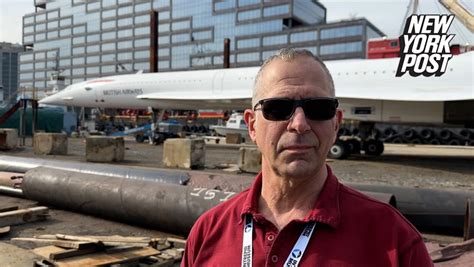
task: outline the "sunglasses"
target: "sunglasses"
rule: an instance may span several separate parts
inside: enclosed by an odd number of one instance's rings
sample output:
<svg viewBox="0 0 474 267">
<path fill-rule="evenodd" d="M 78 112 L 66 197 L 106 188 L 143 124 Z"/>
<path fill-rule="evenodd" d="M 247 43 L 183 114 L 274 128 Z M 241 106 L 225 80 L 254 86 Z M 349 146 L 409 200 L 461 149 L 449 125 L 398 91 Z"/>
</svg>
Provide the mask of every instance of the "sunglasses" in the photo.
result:
<svg viewBox="0 0 474 267">
<path fill-rule="evenodd" d="M 311 98 L 298 100 L 285 98 L 270 98 L 259 100 L 254 107 L 253 111 L 261 110 L 265 119 L 272 121 L 282 121 L 289 120 L 293 115 L 297 107 L 301 107 L 304 111 L 306 118 L 315 121 L 321 121 L 328 120 L 334 117 L 339 103 L 336 98 Z M 260 105 L 259 109 L 256 108 Z"/>
</svg>

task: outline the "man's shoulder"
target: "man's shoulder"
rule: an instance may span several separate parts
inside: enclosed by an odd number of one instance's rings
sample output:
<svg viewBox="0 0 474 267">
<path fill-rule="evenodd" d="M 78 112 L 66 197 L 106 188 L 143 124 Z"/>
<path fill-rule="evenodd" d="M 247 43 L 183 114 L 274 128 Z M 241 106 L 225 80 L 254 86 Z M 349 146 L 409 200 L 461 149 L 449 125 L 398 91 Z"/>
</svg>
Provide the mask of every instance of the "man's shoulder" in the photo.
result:
<svg viewBox="0 0 474 267">
<path fill-rule="evenodd" d="M 389 204 L 378 200 L 347 186 L 343 185 L 341 187 L 341 198 L 343 202 L 341 205 L 345 205 L 345 209 L 344 212 L 349 212 L 360 216 L 367 220 L 373 220 L 377 222 L 387 221 L 392 225 L 396 227 L 395 230 L 420 235 L 416 229 L 396 208 Z"/>
</svg>

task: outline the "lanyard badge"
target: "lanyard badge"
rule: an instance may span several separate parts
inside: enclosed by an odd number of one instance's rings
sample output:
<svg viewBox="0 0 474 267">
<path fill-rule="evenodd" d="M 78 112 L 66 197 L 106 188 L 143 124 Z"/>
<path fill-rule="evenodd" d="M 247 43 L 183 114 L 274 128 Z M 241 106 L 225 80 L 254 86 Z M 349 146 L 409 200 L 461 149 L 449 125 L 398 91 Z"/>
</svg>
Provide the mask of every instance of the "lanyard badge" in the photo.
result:
<svg viewBox="0 0 474 267">
<path fill-rule="evenodd" d="M 241 266 L 244 267 L 252 267 L 252 242 L 253 222 L 252 218 L 250 215 L 246 215 L 245 220 L 243 238 L 242 257 Z"/>
<path fill-rule="evenodd" d="M 316 226 L 316 222 L 312 221 L 307 223 L 303 231 L 294 246 L 285 262 L 284 266 L 298 266 L 302 258 L 307 246 Z M 253 223 L 252 217 L 249 213 L 245 217 L 245 222 L 243 230 L 243 239 L 242 256 L 241 267 L 252 267 L 252 245 Z"/>
</svg>

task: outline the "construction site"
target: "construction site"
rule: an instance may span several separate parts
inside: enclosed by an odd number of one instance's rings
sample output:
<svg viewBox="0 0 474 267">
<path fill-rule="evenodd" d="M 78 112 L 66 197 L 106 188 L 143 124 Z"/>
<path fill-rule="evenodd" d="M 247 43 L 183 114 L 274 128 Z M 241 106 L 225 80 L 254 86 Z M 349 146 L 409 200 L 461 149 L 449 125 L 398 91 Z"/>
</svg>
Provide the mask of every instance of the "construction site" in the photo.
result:
<svg viewBox="0 0 474 267">
<path fill-rule="evenodd" d="M 472 4 L 451 0 L 433 1 L 434 14 L 424 12 L 419 1 L 411 1 L 401 8 L 396 3 L 384 2 L 375 10 L 367 3 L 352 4 L 353 12 L 362 6 L 370 16 L 387 9 L 395 15 L 386 15 L 383 22 L 398 27 L 399 31 L 377 25 L 366 16 L 346 15 L 333 20 L 326 6 L 336 7 L 329 1 L 280 0 L 172 1 L 145 0 L 141 1 L 39 1 L 32 1 L 33 12 L 22 15 L 22 45 L 10 47 L 2 53 L 0 127 L 0 266 L 181 266 L 186 266 L 185 250 L 190 231 L 204 213 L 253 187 L 269 160 L 261 150 L 264 142 L 274 146 L 274 141 L 257 135 L 252 119 L 261 111 L 269 132 L 292 122 L 298 116 L 313 126 L 335 121 L 330 133 L 321 137 L 315 133 L 317 145 L 277 148 L 305 159 L 315 150 L 325 149 L 321 164 L 325 163 L 342 184 L 362 194 L 371 202 L 382 204 L 420 234 L 434 266 L 471 266 L 474 258 L 474 85 L 472 76 L 474 60 Z M 298 81 L 283 90 L 277 82 L 271 88 L 282 95 L 266 89 L 267 98 L 260 100 L 258 92 L 266 60 L 281 52 L 283 48 L 302 49 L 322 66 L 327 77 L 308 84 L 297 83 L 313 77 L 296 75 Z M 424 34 L 455 41 L 442 46 L 447 52 L 437 54 L 446 58 L 445 69 L 435 75 L 400 71 L 410 33 L 406 24 L 413 20 L 438 22 L 445 31 L 435 32 L 436 27 L 424 26 Z M 247 236 L 247 213 L 244 228 L 243 244 L 234 244 L 245 266 L 245 251 L 252 253 L 252 230 Z M 318 93 L 320 80 L 333 92 L 329 95 Z M 315 89 L 306 97 L 292 88 Z M 267 261 L 277 265 L 278 256 L 268 254 Z M 263 240 L 270 244 L 284 229 Z M 370 226 L 356 224 L 362 234 Z M 298 132 L 286 125 L 285 134 Z M 394 225 L 382 225 L 389 234 Z M 299 239 L 288 259 L 298 250 Z M 323 139 L 333 135 L 326 147 Z M 283 63 L 291 64 L 300 54 Z"/>
<path fill-rule="evenodd" d="M 53 264 L 97 265 L 102 261 L 111 264 L 132 262 L 154 266 L 178 266 L 187 234 L 195 219 L 204 211 L 248 187 L 259 167 L 258 159 L 249 155 L 256 146 L 208 142 L 201 144 L 202 148 L 194 149 L 191 165 L 169 156 L 169 143 L 156 146 L 137 142 L 132 138 L 119 138 L 122 146 L 115 144 L 113 150 L 104 147 L 99 151 L 89 144 L 94 137 L 87 138 L 69 138 L 60 143 L 62 148 L 67 147 L 67 153 L 60 153 L 57 140 L 54 154 L 43 153 L 47 142 L 43 140 L 34 146 L 31 138 L 26 138 L 26 145 L 3 151 L 0 156 L 0 165 L 2 169 L 1 190 L 2 264 L 9 266 L 31 266 L 32 261 L 41 262 L 45 257 Z M 473 254 L 469 250 L 474 232 L 471 200 L 474 193 L 472 163 L 474 159 L 473 151 L 469 148 L 398 144 L 387 146 L 386 152 L 375 160 L 367 155 L 353 156 L 346 160 L 331 160 L 327 161 L 344 183 L 397 207 L 421 232 L 437 266 L 467 266 Z M 112 154 L 117 157 L 106 164 L 99 163 Z M 130 245 L 130 250 L 113 248 Z M 247 153 L 245 160 L 241 153 Z"/>
</svg>

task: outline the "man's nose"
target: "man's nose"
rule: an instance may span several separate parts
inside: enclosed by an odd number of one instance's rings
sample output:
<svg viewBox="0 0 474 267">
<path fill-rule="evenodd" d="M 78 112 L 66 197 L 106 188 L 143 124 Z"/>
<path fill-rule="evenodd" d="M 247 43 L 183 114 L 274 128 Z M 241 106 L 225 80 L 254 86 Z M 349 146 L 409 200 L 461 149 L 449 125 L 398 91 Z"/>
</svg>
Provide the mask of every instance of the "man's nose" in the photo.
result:
<svg viewBox="0 0 474 267">
<path fill-rule="evenodd" d="M 304 112 L 303 108 L 299 107 L 297 107 L 295 111 L 288 124 L 288 130 L 290 131 L 294 131 L 298 133 L 303 133 L 311 129 Z"/>
</svg>

